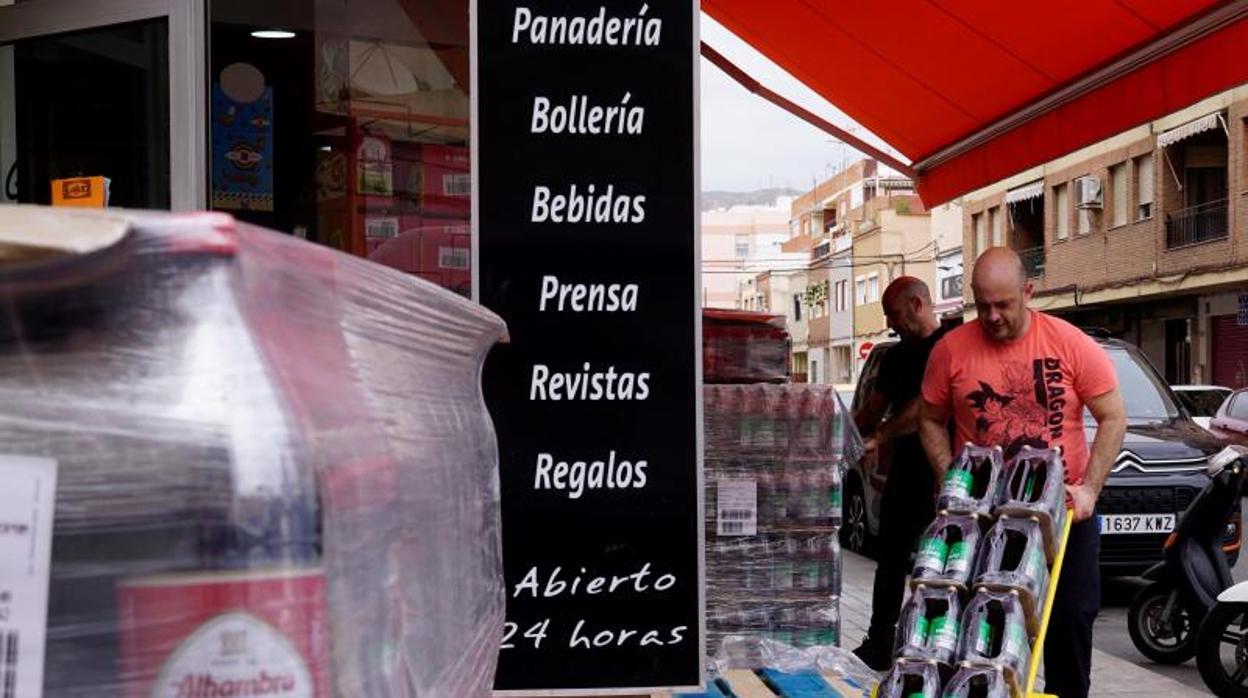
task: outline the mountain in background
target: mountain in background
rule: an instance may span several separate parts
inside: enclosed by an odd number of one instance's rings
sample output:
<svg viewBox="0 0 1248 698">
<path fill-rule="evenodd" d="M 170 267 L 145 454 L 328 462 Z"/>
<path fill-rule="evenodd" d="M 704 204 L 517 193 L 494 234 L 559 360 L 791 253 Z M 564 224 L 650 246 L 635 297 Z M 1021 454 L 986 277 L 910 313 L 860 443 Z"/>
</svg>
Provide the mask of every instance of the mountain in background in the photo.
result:
<svg viewBox="0 0 1248 698">
<path fill-rule="evenodd" d="M 738 205 L 751 205 L 764 206 L 774 204 L 776 197 L 787 196 L 795 197 L 801 194 L 799 190 L 787 188 L 768 188 L 747 192 L 708 191 L 702 192 L 701 211 L 707 211 L 728 208 Z"/>
</svg>

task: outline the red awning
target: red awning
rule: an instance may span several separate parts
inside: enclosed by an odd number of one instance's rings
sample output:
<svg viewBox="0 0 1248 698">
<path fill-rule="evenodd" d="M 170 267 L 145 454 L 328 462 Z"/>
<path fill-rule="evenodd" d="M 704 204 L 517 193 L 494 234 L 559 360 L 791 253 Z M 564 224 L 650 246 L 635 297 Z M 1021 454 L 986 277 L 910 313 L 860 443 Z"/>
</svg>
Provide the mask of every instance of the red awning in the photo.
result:
<svg viewBox="0 0 1248 698">
<path fill-rule="evenodd" d="M 1062 0 L 1034 3 L 975 0 L 895 0 L 888 2 L 813 0 L 702 0 L 704 11 L 910 159 L 918 173 L 920 195 L 929 207 L 1189 105 L 1212 94 L 1248 82 L 1248 0 Z"/>
</svg>

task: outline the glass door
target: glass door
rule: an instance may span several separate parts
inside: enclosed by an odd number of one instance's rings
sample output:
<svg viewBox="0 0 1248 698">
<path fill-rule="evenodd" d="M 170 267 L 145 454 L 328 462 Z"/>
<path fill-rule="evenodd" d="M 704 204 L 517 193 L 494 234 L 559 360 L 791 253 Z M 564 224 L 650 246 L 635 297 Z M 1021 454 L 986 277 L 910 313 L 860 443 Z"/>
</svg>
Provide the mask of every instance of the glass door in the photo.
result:
<svg viewBox="0 0 1248 698">
<path fill-rule="evenodd" d="M 203 173 L 206 112 L 202 88 L 203 0 L 115 0 L 107 4 L 88 0 L 27 0 L 7 5 L 0 0 L 0 203 L 71 204 L 87 196 L 97 205 L 142 209 L 204 209 L 206 195 Z"/>
</svg>

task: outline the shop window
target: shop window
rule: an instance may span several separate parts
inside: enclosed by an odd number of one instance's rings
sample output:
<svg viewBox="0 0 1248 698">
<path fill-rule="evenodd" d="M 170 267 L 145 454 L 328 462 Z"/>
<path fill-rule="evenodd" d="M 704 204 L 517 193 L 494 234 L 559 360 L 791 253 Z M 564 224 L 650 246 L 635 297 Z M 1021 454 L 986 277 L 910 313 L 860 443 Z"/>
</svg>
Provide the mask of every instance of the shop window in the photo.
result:
<svg viewBox="0 0 1248 698">
<path fill-rule="evenodd" d="M 247 221 L 289 233 L 392 267 L 466 295 L 470 294 L 471 268 L 468 55 L 468 5 L 416 3 L 399 0 L 285 0 L 281 2 L 215 0 L 209 4 L 210 206 Z M 285 39 L 259 38 L 256 31 L 286 29 Z"/>
</svg>

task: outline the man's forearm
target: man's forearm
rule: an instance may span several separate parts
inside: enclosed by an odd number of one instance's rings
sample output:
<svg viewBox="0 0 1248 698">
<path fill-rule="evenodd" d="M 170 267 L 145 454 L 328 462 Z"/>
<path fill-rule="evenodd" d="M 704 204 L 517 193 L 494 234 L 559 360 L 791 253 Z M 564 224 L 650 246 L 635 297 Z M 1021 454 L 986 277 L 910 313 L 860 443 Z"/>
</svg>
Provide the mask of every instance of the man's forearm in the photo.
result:
<svg viewBox="0 0 1248 698">
<path fill-rule="evenodd" d="M 1083 482 L 1092 487 L 1094 491 L 1099 493 L 1106 480 L 1121 449 L 1126 428 L 1126 417 L 1110 417 L 1098 423 L 1097 432 L 1092 445 L 1090 457 Z"/>
<path fill-rule="evenodd" d="M 875 433 L 876 438 L 882 442 L 897 438 L 897 437 L 915 433 L 918 429 L 919 415 L 919 401 L 915 399 L 905 405 L 902 410 L 893 415 L 879 426 Z"/>
<path fill-rule="evenodd" d="M 928 460 L 939 479 L 943 478 L 945 471 L 952 459 L 952 449 L 946 425 L 925 418 L 919 417 L 918 428 L 921 442 Z"/>
</svg>

